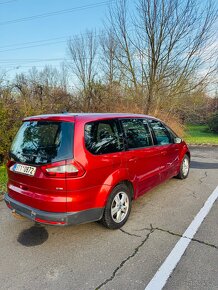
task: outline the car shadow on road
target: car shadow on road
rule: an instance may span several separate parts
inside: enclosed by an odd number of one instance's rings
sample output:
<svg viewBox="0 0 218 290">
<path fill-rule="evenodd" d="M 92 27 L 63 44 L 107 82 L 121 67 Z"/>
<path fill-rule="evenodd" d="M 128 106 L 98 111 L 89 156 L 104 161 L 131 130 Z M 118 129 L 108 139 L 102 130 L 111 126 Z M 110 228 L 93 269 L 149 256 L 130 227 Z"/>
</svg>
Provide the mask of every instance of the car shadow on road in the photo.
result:
<svg viewBox="0 0 218 290">
<path fill-rule="evenodd" d="M 218 169 L 218 163 L 211 163 L 203 162 L 195 161 L 191 161 L 190 167 L 196 169 Z"/>
</svg>

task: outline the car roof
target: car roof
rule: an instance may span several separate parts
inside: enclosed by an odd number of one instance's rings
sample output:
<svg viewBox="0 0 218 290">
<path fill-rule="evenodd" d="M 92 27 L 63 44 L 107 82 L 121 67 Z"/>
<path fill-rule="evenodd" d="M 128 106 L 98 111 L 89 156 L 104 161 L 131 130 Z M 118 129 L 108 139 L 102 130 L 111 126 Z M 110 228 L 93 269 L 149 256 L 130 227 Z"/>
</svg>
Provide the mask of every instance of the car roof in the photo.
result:
<svg viewBox="0 0 218 290">
<path fill-rule="evenodd" d="M 36 121 L 43 120 L 58 121 L 75 122 L 76 119 L 88 121 L 100 120 L 103 119 L 124 118 L 145 118 L 158 120 L 157 118 L 147 115 L 140 114 L 124 113 L 63 113 L 59 114 L 48 114 L 32 116 L 23 119 L 23 121 Z"/>
</svg>

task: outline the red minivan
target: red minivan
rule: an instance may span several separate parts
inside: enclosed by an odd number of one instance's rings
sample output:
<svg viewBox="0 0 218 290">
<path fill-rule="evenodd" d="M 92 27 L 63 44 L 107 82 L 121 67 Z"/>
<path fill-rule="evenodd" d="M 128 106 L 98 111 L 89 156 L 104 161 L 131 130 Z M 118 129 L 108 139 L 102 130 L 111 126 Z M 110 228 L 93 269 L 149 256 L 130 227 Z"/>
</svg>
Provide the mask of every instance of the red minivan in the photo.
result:
<svg viewBox="0 0 218 290">
<path fill-rule="evenodd" d="M 39 223 L 57 225 L 77 224 L 100 220 L 107 228 L 116 229 L 122 227 L 129 217 L 132 201 L 153 187 L 170 178 L 176 176 L 182 179 L 188 177 L 190 160 L 190 152 L 185 142 L 160 120 L 150 116 L 130 114 L 67 114 L 42 115 L 25 118 L 13 142 L 9 153 L 8 170 L 8 191 L 4 198 L 7 205 L 14 212 Z"/>
</svg>

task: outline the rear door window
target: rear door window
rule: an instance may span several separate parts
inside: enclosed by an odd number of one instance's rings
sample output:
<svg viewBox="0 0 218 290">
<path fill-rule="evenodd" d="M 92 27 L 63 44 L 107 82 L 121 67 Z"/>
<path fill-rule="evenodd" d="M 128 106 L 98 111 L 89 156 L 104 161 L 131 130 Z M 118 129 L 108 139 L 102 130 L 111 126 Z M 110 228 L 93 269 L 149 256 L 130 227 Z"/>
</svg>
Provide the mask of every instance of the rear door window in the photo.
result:
<svg viewBox="0 0 218 290">
<path fill-rule="evenodd" d="M 154 133 L 157 145 L 164 145 L 172 143 L 172 138 L 169 132 L 161 122 L 156 120 L 149 120 L 149 123 Z"/>
<path fill-rule="evenodd" d="M 73 157 L 73 146 L 74 124 L 69 122 L 62 122 L 40 121 L 31 121 L 29 122 L 24 122 L 17 134 L 12 144 L 9 154 L 16 162 L 20 162 L 35 165 L 45 164 L 63 160 L 70 159 Z"/>
<path fill-rule="evenodd" d="M 125 119 L 121 120 L 125 134 L 127 142 L 128 149 L 141 148 L 147 147 L 153 145 L 151 136 L 149 128 L 147 123 L 145 119 L 139 119 L 135 118 L 137 119 Z"/>
<path fill-rule="evenodd" d="M 85 145 L 88 151 L 96 155 L 104 154 L 122 151 L 123 149 L 123 141 L 121 137 L 120 131 L 117 120 L 100 120 L 102 121 L 98 121 L 87 123 L 85 126 Z"/>
</svg>

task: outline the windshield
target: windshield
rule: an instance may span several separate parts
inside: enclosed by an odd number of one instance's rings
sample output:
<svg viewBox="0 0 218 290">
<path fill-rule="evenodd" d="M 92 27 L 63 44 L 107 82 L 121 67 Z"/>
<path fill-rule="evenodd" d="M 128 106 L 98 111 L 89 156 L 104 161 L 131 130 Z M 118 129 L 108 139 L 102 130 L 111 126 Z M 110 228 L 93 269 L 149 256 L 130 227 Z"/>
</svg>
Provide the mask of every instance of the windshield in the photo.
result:
<svg viewBox="0 0 218 290">
<path fill-rule="evenodd" d="M 36 121 L 31 121 L 29 122 L 24 122 L 17 134 L 12 144 L 9 154 L 14 161 L 19 162 L 36 165 L 45 164 L 63 160 L 73 158 L 73 144 L 74 124 L 69 122 Z"/>
</svg>

